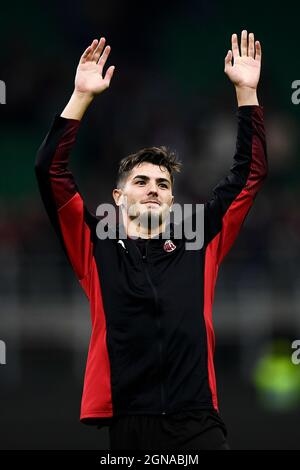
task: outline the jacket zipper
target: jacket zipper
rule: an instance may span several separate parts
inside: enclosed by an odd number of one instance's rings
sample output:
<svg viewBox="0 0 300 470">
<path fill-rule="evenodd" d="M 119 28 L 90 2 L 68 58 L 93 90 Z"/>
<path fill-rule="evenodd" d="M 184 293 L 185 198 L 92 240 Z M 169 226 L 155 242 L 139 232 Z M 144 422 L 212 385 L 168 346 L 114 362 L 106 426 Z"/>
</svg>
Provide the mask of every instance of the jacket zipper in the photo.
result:
<svg viewBox="0 0 300 470">
<path fill-rule="evenodd" d="M 148 268 L 147 255 L 149 239 L 146 243 L 146 248 L 145 255 L 142 255 L 143 266 L 144 264 L 146 276 L 151 287 L 154 295 L 155 302 L 157 314 L 157 319 L 158 327 L 159 333 L 161 329 L 160 317 L 159 319 L 158 297 L 156 288 L 154 285 L 151 279 Z M 166 414 L 165 407 L 165 396 L 163 380 L 163 372 L 162 349 L 162 343 L 160 337 L 160 333 L 159 336 L 159 350 L 160 362 L 161 368 L 160 366 L 161 375 L 160 373 L 161 379 L 161 391 L 162 415 Z M 136 249 L 138 250 L 140 257 L 141 255 L 141 254 L 137 246 Z M 135 243 L 134 244 L 136 247 Z"/>
</svg>

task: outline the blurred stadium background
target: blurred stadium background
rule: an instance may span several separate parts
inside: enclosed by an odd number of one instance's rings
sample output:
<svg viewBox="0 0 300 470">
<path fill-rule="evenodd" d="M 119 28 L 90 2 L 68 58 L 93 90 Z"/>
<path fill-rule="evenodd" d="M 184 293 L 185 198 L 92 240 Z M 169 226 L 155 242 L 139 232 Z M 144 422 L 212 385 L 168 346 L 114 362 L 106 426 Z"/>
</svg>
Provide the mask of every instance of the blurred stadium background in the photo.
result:
<svg viewBox="0 0 300 470">
<path fill-rule="evenodd" d="M 292 82 L 300 78 L 300 61 L 298 31 L 299 5 L 291 3 L 278 6 L 262 3 L 250 5 L 212 0 L 163 3 L 146 3 L 86 0 L 39 2 L 30 0 L 2 5 L 0 79 L 6 82 L 6 105 L 1 105 L 0 240 L 0 339 L 6 342 L 6 365 L 0 365 L 0 449 L 108 449 L 107 428 L 99 430 L 79 423 L 79 411 L 90 330 L 89 304 L 62 251 L 42 205 L 34 174 L 35 154 L 50 126 L 55 113 L 61 113 L 72 92 L 75 71 L 81 53 L 93 39 L 105 36 L 112 49 L 106 66 L 114 64 L 116 69 L 109 89 L 97 98 L 82 121 L 72 159 L 72 168 L 88 206 L 93 210 L 102 202 L 112 202 L 111 192 L 118 159 L 147 145 L 167 145 L 176 150 L 184 165 L 184 172 L 176 179 L 175 194 L 177 202 L 202 202 L 212 196 L 212 187 L 229 171 L 235 147 L 237 106 L 233 87 L 223 71 L 223 61 L 230 44 L 231 33 L 246 29 L 262 42 L 263 58 L 259 100 L 264 107 L 269 163 L 269 176 L 248 216 L 237 241 L 221 267 L 215 293 L 214 318 L 216 337 L 215 360 L 220 411 L 228 427 L 230 444 L 233 449 L 299 449 L 300 387 L 300 367 L 291 363 L 291 341 L 300 338 L 300 187 L 299 135 L 300 107 L 291 103 Z"/>
</svg>

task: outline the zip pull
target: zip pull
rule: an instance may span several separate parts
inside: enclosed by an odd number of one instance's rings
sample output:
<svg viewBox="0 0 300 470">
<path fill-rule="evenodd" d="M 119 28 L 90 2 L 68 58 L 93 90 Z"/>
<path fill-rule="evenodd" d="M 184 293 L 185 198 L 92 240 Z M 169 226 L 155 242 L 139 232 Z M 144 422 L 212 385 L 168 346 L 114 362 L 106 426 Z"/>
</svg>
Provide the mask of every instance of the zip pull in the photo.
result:
<svg viewBox="0 0 300 470">
<path fill-rule="evenodd" d="M 125 245 L 123 241 L 124 240 L 119 239 L 117 243 L 121 245 L 127 254 L 128 254 L 128 250 Z"/>
</svg>

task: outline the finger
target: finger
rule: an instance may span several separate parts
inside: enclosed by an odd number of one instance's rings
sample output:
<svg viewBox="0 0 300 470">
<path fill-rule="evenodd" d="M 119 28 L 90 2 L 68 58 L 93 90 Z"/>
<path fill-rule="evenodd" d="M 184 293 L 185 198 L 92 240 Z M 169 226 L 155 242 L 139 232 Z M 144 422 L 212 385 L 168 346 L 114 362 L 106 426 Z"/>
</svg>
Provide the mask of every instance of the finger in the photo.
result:
<svg viewBox="0 0 300 470">
<path fill-rule="evenodd" d="M 237 34 L 233 33 L 235 34 L 232 34 L 232 47 L 233 57 L 235 58 L 240 56 L 238 44 L 237 38 Z"/>
<path fill-rule="evenodd" d="M 254 35 L 253 33 L 249 33 L 249 37 L 248 52 L 248 56 L 252 57 L 253 59 L 254 57 Z"/>
<path fill-rule="evenodd" d="M 100 73 L 102 73 L 103 67 L 106 62 L 106 61 L 111 49 L 109 45 L 107 45 L 101 57 L 100 58 L 98 63 L 100 67 Z"/>
<path fill-rule="evenodd" d="M 243 56 L 247 56 L 247 30 L 243 30 L 241 34 L 241 55 Z"/>
<path fill-rule="evenodd" d="M 94 52 L 96 48 L 97 47 L 98 41 L 97 39 L 94 39 L 88 49 L 89 49 L 89 51 L 85 57 L 85 62 L 91 60 Z"/>
<path fill-rule="evenodd" d="M 89 58 L 89 57 L 91 53 L 94 49 L 95 48 L 98 41 L 95 38 L 92 42 L 86 49 L 82 55 L 80 59 L 80 63 L 83 63 L 90 59 Z"/>
<path fill-rule="evenodd" d="M 94 62 L 95 60 L 96 64 L 103 50 L 104 45 L 106 40 L 104 39 L 106 38 L 102 37 L 101 38 L 96 49 L 95 50 L 92 59 Z"/>
<path fill-rule="evenodd" d="M 260 63 L 262 54 L 261 46 L 259 41 L 256 41 L 255 44 L 255 60 L 259 61 Z"/>
<path fill-rule="evenodd" d="M 104 82 L 105 80 L 108 84 L 109 87 L 110 82 L 114 72 L 115 68 L 115 66 L 111 66 L 107 69 L 104 79 Z"/>
<path fill-rule="evenodd" d="M 85 63 L 89 54 L 91 50 L 91 44 L 90 47 L 89 45 L 81 56 L 80 59 L 80 63 Z"/>
<path fill-rule="evenodd" d="M 232 51 L 230 50 L 228 50 L 226 57 L 225 55 L 224 63 L 225 61 L 224 68 L 224 72 L 226 72 L 232 65 Z"/>
</svg>

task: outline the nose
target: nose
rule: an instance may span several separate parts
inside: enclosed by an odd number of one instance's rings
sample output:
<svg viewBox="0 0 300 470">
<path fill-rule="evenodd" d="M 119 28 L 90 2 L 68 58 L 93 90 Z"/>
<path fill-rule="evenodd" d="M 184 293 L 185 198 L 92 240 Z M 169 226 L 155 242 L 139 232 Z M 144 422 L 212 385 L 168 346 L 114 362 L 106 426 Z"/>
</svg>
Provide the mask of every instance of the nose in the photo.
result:
<svg viewBox="0 0 300 470">
<path fill-rule="evenodd" d="M 154 194 L 157 195 L 158 195 L 157 187 L 155 182 L 149 182 L 147 194 L 150 195 Z"/>
</svg>

